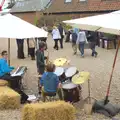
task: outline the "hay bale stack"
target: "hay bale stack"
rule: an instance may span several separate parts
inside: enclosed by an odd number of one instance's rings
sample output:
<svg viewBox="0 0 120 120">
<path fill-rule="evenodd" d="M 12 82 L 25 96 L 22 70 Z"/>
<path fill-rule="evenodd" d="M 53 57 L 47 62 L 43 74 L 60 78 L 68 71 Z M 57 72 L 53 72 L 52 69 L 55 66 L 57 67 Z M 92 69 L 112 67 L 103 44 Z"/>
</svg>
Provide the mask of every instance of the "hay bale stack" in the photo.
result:
<svg viewBox="0 0 120 120">
<path fill-rule="evenodd" d="M 20 107 L 20 95 L 16 92 L 10 88 L 6 86 L 4 87 L 0 87 L 0 109 L 15 109 Z"/>
<path fill-rule="evenodd" d="M 0 79 L 0 87 L 3 86 L 8 86 L 8 82 L 5 80 Z"/>
<path fill-rule="evenodd" d="M 75 108 L 70 104 L 63 101 L 57 101 L 53 102 L 43 103 L 28 104 L 24 106 L 23 111 L 22 120 L 75 120 Z"/>
</svg>

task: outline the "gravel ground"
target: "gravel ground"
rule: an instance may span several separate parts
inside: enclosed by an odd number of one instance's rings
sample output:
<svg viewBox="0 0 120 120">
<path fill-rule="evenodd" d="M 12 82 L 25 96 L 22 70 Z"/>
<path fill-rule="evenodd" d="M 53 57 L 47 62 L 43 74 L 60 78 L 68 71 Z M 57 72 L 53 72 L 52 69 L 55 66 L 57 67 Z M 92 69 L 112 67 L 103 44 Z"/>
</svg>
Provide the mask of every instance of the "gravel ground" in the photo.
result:
<svg viewBox="0 0 120 120">
<path fill-rule="evenodd" d="M 69 43 L 65 43 L 64 48 L 64 49 L 56 51 L 53 50 L 53 42 L 49 36 L 48 43 L 48 44 L 50 55 L 50 59 L 51 61 L 57 58 L 61 57 L 65 57 L 69 59 L 70 61 L 70 66 L 75 66 L 77 67 L 79 71 L 89 71 L 91 75 L 91 79 L 90 77 L 91 83 L 91 96 L 99 100 L 103 99 L 105 97 L 106 89 L 107 88 L 111 70 L 114 56 L 115 54 L 115 50 L 106 50 L 101 48 L 97 48 L 98 54 L 99 54 L 97 58 L 92 58 L 91 55 L 91 50 L 87 49 L 86 51 L 85 49 L 85 58 L 81 58 L 79 55 L 79 51 L 78 54 L 75 56 L 73 56 L 73 52 L 71 48 L 71 44 Z M 25 49 L 26 59 L 24 60 L 18 60 L 16 57 L 16 53 L 17 49 L 16 48 L 16 44 L 14 39 L 12 39 L 11 42 L 11 65 L 15 66 L 16 67 L 23 65 L 25 65 L 29 68 L 28 69 L 27 73 L 24 78 L 24 83 L 27 89 L 26 88 L 26 93 L 29 94 L 36 94 L 38 93 L 37 86 L 37 80 L 38 82 L 36 70 L 36 65 L 35 61 L 31 61 L 30 58 L 27 57 L 27 53 L 26 40 L 25 43 Z M 120 82 L 120 67 L 119 69 L 120 64 L 119 59 L 120 61 L 120 54 L 118 54 L 118 56 L 112 83 L 110 95 L 110 101 L 113 103 L 119 104 L 120 102 L 120 86 L 119 88 Z M 85 115 L 83 110 L 81 109 L 80 108 L 80 104 L 76 102 L 75 106 L 77 109 L 77 119 L 80 120 L 113 120 L 105 117 L 105 116 L 98 114 L 94 114 L 91 116 L 89 116 Z M 18 110 L 14 110 L 0 111 L 0 120 L 21 120 L 21 109 Z M 87 83 L 84 83 L 82 86 L 82 94 L 83 98 L 86 98 L 88 94 Z M 0 44 L 0 51 L 4 49 L 7 49 L 7 39 L 1 39 L 3 44 Z M 118 115 L 114 117 L 118 119 L 116 120 L 120 120 L 120 115 Z"/>
</svg>

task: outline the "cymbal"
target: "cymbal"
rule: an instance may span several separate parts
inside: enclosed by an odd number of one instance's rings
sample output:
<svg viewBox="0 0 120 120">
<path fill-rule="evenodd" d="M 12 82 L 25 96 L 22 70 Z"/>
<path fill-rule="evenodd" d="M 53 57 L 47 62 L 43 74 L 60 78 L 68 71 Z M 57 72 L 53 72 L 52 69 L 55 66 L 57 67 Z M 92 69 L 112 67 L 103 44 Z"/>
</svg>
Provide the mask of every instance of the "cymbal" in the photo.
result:
<svg viewBox="0 0 120 120">
<path fill-rule="evenodd" d="M 88 80 L 89 80 L 90 74 L 89 72 L 79 72 L 79 73 L 74 76 L 73 75 L 72 82 L 75 84 L 82 84 Z"/>
<path fill-rule="evenodd" d="M 59 58 L 53 61 L 53 63 L 57 66 L 62 66 L 67 63 L 68 60 L 65 58 Z"/>
</svg>

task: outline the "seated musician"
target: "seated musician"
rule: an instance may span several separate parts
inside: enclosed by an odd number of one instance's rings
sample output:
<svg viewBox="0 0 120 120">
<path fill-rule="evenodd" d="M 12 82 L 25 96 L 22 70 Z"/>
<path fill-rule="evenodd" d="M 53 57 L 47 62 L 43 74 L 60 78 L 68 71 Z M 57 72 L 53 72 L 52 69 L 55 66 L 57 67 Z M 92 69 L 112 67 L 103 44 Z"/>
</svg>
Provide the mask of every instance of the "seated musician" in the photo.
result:
<svg viewBox="0 0 120 120">
<path fill-rule="evenodd" d="M 59 86 L 60 86 L 59 81 L 59 79 L 57 75 L 55 74 L 54 73 L 55 69 L 55 65 L 51 63 L 49 63 L 46 67 L 47 72 L 46 72 L 43 74 L 41 79 L 40 80 L 40 84 L 42 88 L 42 91 L 43 101 L 45 101 L 45 97 L 46 95 L 44 94 L 49 93 L 47 94 L 52 93 L 56 93 L 57 92 L 60 99 L 62 100 L 62 96 L 61 89 Z"/>
<path fill-rule="evenodd" d="M 10 66 L 9 66 L 7 62 L 7 58 L 8 56 L 7 51 L 2 51 L 1 56 L 3 57 L 1 58 L 0 59 L 0 79 L 5 80 L 7 80 L 9 83 L 11 88 L 15 90 L 17 91 L 15 92 L 18 92 L 21 96 L 21 103 L 25 103 L 27 101 L 28 97 L 24 92 L 20 90 L 19 80 L 21 79 L 19 76 L 13 77 L 10 75 L 10 72 L 15 68 Z"/>
<path fill-rule="evenodd" d="M 7 80 L 9 82 L 10 86 L 10 87 L 14 89 L 19 87 L 19 81 L 17 80 L 20 80 L 16 78 L 18 77 L 12 77 L 10 74 L 10 72 L 15 68 L 10 66 L 9 66 L 7 62 L 7 60 L 8 56 L 7 51 L 2 51 L 1 56 L 3 58 L 0 58 L 0 79 Z"/>
<path fill-rule="evenodd" d="M 39 48 L 36 52 L 36 56 L 37 68 L 39 74 L 42 75 L 44 73 L 45 69 L 45 59 L 46 59 L 44 55 L 44 51 L 46 48 L 46 44 L 44 42 L 40 42 L 39 44 Z"/>
</svg>

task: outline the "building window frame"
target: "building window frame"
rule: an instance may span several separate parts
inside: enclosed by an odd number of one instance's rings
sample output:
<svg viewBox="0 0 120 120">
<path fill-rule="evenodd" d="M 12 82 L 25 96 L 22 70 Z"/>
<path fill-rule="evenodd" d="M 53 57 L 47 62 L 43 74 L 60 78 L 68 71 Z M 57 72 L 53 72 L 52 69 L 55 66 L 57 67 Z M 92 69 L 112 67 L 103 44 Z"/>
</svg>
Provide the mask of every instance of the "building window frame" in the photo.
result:
<svg viewBox="0 0 120 120">
<path fill-rule="evenodd" d="M 72 3 L 72 0 L 64 0 L 64 2 L 65 4 Z"/>
<path fill-rule="evenodd" d="M 79 0 L 79 2 L 87 2 L 89 0 Z"/>
</svg>

